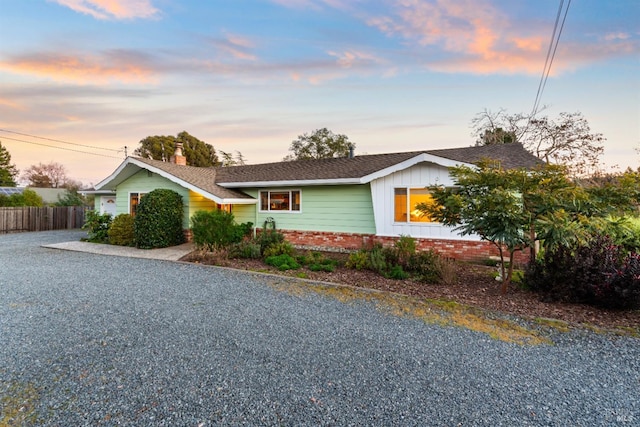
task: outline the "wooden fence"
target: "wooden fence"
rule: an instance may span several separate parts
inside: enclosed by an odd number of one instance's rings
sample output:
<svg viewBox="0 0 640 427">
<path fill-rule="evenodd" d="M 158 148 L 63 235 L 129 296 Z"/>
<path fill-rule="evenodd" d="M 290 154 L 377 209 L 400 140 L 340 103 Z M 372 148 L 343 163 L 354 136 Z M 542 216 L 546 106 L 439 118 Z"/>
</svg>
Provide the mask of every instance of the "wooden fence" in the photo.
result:
<svg viewBox="0 0 640 427">
<path fill-rule="evenodd" d="M 0 233 L 7 233 L 31 231 L 40 231 L 81 228 L 84 224 L 85 218 L 85 208 L 81 206 L 74 206 L 72 207 L 0 207 Z"/>
</svg>

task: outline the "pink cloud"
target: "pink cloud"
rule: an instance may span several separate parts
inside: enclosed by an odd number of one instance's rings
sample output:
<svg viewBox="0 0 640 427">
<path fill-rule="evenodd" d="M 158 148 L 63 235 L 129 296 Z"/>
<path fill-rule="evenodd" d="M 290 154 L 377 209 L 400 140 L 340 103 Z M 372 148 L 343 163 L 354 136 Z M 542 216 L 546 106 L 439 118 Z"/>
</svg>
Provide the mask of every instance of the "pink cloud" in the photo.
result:
<svg viewBox="0 0 640 427">
<path fill-rule="evenodd" d="M 337 58 L 336 64 L 343 68 L 354 68 L 360 66 L 368 66 L 374 64 L 378 64 L 384 62 L 383 60 L 371 54 L 359 51 L 351 50 L 346 51 L 342 52 L 329 51 L 328 54 L 333 57 Z"/>
<path fill-rule="evenodd" d="M 84 55 L 44 53 L 16 56 L 7 60 L 0 62 L 0 69 L 14 73 L 38 75 L 60 81 L 71 81 L 75 83 L 86 84 L 90 83 L 103 84 L 113 81 L 118 81 L 124 83 L 149 83 L 153 81 L 155 73 L 144 58 L 130 52 L 114 51 L 99 55 Z"/>
<path fill-rule="evenodd" d="M 152 4 L 150 0 L 49 0 L 69 8 L 77 12 L 93 16 L 94 18 L 103 20 L 108 19 L 132 19 L 141 18 L 146 19 L 155 17 L 160 12 Z"/>
<path fill-rule="evenodd" d="M 321 9 L 321 6 L 324 5 L 334 8 L 343 10 L 347 9 L 355 3 L 357 3 L 362 0 L 270 0 L 274 3 L 288 8 L 301 9 L 314 9 L 316 10 Z"/>
<path fill-rule="evenodd" d="M 226 37 L 222 39 L 215 39 L 210 41 L 216 48 L 228 54 L 234 58 L 244 60 L 253 61 L 257 60 L 257 56 L 251 52 L 255 46 L 254 42 L 248 38 L 235 35 L 226 35 Z"/>
<path fill-rule="evenodd" d="M 539 74 L 542 69 L 552 27 L 524 25 L 515 18 L 507 15 L 492 2 L 488 0 L 397 0 L 389 13 L 368 18 L 366 23 L 390 37 L 401 37 L 407 40 L 409 47 L 432 47 L 425 61 L 427 68 L 439 71 L 487 74 Z M 611 33 L 604 38 L 610 42 L 606 47 L 595 49 L 585 44 L 576 44 L 579 51 L 591 52 L 591 62 L 598 62 L 600 55 L 627 54 L 629 34 L 624 33 Z M 554 62 L 553 75 L 585 63 L 586 58 L 578 57 L 575 50 L 565 49 L 567 42 L 560 40 L 561 61 Z"/>
</svg>

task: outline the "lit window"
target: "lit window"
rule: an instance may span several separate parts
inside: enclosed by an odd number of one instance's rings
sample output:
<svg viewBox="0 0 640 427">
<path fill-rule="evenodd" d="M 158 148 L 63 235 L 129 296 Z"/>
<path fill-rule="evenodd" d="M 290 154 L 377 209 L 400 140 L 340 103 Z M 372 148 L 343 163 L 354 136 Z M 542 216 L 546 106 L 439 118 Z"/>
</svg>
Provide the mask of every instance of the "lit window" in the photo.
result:
<svg viewBox="0 0 640 427">
<path fill-rule="evenodd" d="M 290 191 L 260 191 L 260 210 L 263 211 L 288 212 L 292 211 L 296 212 L 300 211 L 301 203 L 301 195 L 299 190 L 292 190 Z"/>
<path fill-rule="evenodd" d="M 136 215 L 137 207 L 139 205 L 141 198 L 147 193 L 130 193 L 130 198 L 129 203 L 130 209 L 130 213 L 131 217 Z"/>
<path fill-rule="evenodd" d="M 420 204 L 425 204 L 429 205 L 435 203 L 428 189 L 424 188 L 394 188 L 394 222 L 428 223 L 433 221 L 430 216 L 425 214 L 416 207 Z"/>
</svg>

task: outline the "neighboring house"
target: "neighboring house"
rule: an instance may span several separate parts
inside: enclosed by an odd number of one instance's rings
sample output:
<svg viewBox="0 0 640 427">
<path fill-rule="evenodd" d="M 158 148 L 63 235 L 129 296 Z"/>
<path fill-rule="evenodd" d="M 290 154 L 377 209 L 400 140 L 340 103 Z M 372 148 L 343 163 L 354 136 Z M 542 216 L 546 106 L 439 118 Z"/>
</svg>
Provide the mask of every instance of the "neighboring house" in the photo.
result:
<svg viewBox="0 0 640 427">
<path fill-rule="evenodd" d="M 33 191 L 41 197 L 45 205 L 49 205 L 57 203 L 65 194 L 67 190 L 63 188 L 50 188 L 28 187 L 0 187 L 0 194 L 9 195 L 19 193 L 17 194 L 22 194 L 25 189 L 29 189 Z"/>
<path fill-rule="evenodd" d="M 189 229 L 189 218 L 199 209 L 226 209 L 232 212 L 237 222 L 251 222 L 260 230 L 267 221 L 274 221 L 277 229 L 293 244 L 307 247 L 354 250 L 375 242 L 390 244 L 401 235 L 414 236 L 420 249 L 432 248 L 446 256 L 462 259 L 482 258 L 495 254 L 495 247 L 476 236 L 461 236 L 451 228 L 432 221 L 415 209 L 417 203 L 431 201 L 427 186 L 434 185 L 453 186 L 448 167 L 462 164 L 471 166 L 484 158 L 498 160 L 504 168 L 533 167 L 541 162 L 517 143 L 485 146 L 370 155 L 314 160 L 307 160 L 227 167 L 205 168 L 186 166 L 181 152 L 177 151 L 171 162 L 129 157 L 108 177 L 96 186 L 96 191 L 111 191 L 116 193 L 116 212 L 134 214 L 140 199 L 144 194 L 158 188 L 172 189 L 182 195 L 184 204 L 183 227 Z"/>
</svg>

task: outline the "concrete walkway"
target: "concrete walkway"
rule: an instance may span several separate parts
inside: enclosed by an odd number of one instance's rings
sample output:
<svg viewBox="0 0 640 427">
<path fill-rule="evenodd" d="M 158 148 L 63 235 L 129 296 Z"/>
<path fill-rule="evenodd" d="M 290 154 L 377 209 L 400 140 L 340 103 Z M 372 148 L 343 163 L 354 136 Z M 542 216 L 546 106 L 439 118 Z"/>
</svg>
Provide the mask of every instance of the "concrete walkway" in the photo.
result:
<svg viewBox="0 0 640 427">
<path fill-rule="evenodd" d="M 165 248 L 153 249 L 139 249 L 137 248 L 77 241 L 66 242 L 42 245 L 45 248 L 49 248 L 91 253 L 113 256 L 153 259 L 176 261 L 194 250 L 194 245 L 191 243 L 187 243 L 177 246 Z"/>
</svg>

